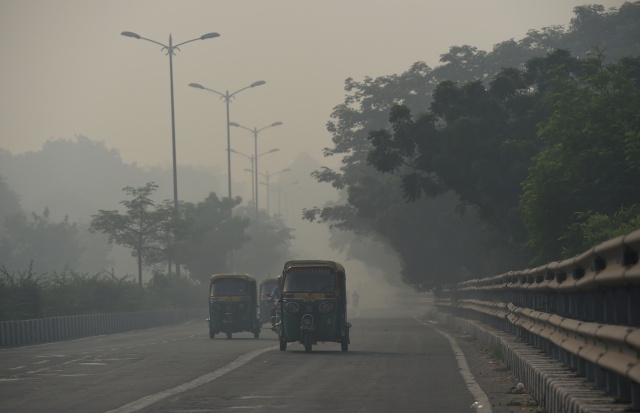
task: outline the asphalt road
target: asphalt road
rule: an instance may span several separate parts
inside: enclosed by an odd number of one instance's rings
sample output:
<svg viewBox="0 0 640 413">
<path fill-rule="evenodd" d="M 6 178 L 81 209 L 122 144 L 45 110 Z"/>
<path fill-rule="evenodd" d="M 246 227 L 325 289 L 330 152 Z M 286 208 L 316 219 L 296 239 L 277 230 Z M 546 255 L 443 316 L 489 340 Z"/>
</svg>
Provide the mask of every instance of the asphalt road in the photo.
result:
<svg viewBox="0 0 640 413">
<path fill-rule="evenodd" d="M 261 412 L 291 411 L 300 412 L 467 412 L 484 394 L 467 365 L 478 366 L 479 360 L 467 360 L 451 335 L 437 331 L 431 324 L 408 313 L 397 317 L 353 318 L 349 352 L 341 352 L 338 342 L 315 345 L 312 353 L 305 353 L 302 345 L 290 343 L 286 352 L 278 351 L 276 335 L 266 328 L 257 340 L 249 333 L 234 334 L 233 339 L 219 338 L 209 339 L 206 321 L 202 320 L 176 326 L 18 348 L 0 350 L 0 412 L 103 413 L 160 412 L 164 413 L 231 412 L 246 410 Z M 482 412 L 492 411 L 485 399 Z"/>
</svg>

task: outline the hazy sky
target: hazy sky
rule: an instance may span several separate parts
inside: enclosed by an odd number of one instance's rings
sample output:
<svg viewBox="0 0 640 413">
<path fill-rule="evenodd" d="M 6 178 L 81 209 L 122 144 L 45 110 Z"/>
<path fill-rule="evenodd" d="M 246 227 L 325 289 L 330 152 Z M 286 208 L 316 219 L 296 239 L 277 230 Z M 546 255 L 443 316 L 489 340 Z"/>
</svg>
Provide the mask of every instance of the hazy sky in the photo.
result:
<svg viewBox="0 0 640 413">
<path fill-rule="evenodd" d="M 261 79 L 267 84 L 240 92 L 231 104 L 231 120 L 249 127 L 261 127 L 281 120 L 285 125 L 265 130 L 259 136 L 259 153 L 278 147 L 281 152 L 262 156 L 260 170 L 273 172 L 286 166 L 299 151 L 306 151 L 324 164 L 335 165 L 337 160 L 322 160 L 322 148 L 332 144 L 325 127 L 333 107 L 344 101 L 344 80 L 402 73 L 418 60 L 436 67 L 440 55 L 453 45 L 469 44 L 485 50 L 508 38 L 521 39 L 528 30 L 558 24 L 568 26 L 574 6 L 588 3 L 580 0 L 393 0 L 263 0 L 259 1 L 223 0 L 0 0 L 0 147 L 15 154 L 38 149 L 50 138 L 72 139 L 81 134 L 119 150 L 124 162 L 142 165 L 171 165 L 171 137 L 168 57 L 155 44 L 119 35 L 124 30 L 167 44 L 170 32 L 175 44 L 212 32 L 221 33 L 219 38 L 185 44 L 173 59 L 178 164 L 214 166 L 226 174 L 226 106 L 216 95 L 186 86 L 193 82 L 223 92 L 233 92 Z M 247 131 L 232 128 L 232 149 L 252 155 L 254 141 Z M 249 167 L 249 160 L 233 154 L 232 160 L 234 181 Z M 604 0 L 596 3 L 618 8 L 624 1 Z"/>
</svg>

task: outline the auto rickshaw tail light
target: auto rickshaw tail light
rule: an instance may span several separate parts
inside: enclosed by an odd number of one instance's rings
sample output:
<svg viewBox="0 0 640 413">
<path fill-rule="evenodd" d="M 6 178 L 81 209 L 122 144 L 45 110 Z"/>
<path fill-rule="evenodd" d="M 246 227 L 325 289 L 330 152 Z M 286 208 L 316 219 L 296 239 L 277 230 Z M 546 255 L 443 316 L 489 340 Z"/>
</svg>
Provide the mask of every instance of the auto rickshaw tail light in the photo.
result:
<svg viewBox="0 0 640 413">
<path fill-rule="evenodd" d="M 327 302 L 323 302 L 319 305 L 318 309 L 320 312 L 325 314 L 331 312 L 333 309 L 333 305 L 331 302 L 325 301 Z"/>
<path fill-rule="evenodd" d="M 286 311 L 290 313 L 296 313 L 298 312 L 300 308 L 298 304 L 295 302 L 287 302 L 284 307 L 285 311 Z"/>
</svg>

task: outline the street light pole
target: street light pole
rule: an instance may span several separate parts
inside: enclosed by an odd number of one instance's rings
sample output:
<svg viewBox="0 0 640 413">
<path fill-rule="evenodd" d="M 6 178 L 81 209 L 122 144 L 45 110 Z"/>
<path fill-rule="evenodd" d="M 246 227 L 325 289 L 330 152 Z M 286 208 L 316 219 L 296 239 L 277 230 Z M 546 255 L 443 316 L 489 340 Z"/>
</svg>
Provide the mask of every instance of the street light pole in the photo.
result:
<svg viewBox="0 0 640 413">
<path fill-rule="evenodd" d="M 219 95 L 221 99 L 224 99 L 226 106 L 226 118 L 227 140 L 228 174 L 228 197 L 232 198 L 232 187 L 231 168 L 230 133 L 230 109 L 229 105 L 231 100 L 235 95 L 244 90 L 265 84 L 265 81 L 260 80 L 255 82 L 230 94 L 228 90 L 224 93 L 208 88 L 196 83 L 190 83 L 188 86 L 208 91 Z"/>
<path fill-rule="evenodd" d="M 170 86 L 171 108 L 172 149 L 173 172 L 174 212 L 174 224 L 178 216 L 178 195 L 177 172 L 176 142 L 175 127 L 174 93 L 173 80 L 173 69 L 172 58 L 176 49 L 179 50 L 179 46 L 198 40 L 202 40 L 219 37 L 220 35 L 215 32 L 208 33 L 196 38 L 174 45 L 172 42 L 172 34 L 169 35 L 169 44 L 165 45 L 157 41 L 143 37 L 133 32 L 125 31 L 120 35 L 137 39 L 148 41 L 162 46 L 162 50 L 166 50 L 169 57 L 170 71 Z M 180 276 L 180 267 L 178 262 L 176 260 L 176 275 Z M 174 225 L 174 237 L 176 229 Z"/>
<path fill-rule="evenodd" d="M 244 153 L 237 151 L 233 149 L 230 149 L 229 151 L 236 154 L 241 155 L 249 159 L 251 168 L 249 171 L 251 172 L 251 185 L 252 203 L 256 202 L 255 201 L 254 180 L 253 168 L 254 170 L 254 156 L 252 155 L 248 155 Z"/>
<path fill-rule="evenodd" d="M 252 183 L 251 185 L 252 201 L 255 205 L 255 196 L 256 194 L 254 185 L 256 185 L 255 180 L 255 159 L 267 154 L 273 153 L 279 151 L 277 147 L 270 150 L 260 154 L 257 157 L 253 155 L 248 155 L 244 153 L 237 151 L 233 149 L 230 149 L 230 152 L 243 156 L 249 159 L 250 163 L 251 169 L 243 169 L 251 173 L 251 177 Z"/>
<path fill-rule="evenodd" d="M 266 181 L 265 183 L 267 190 L 267 215 L 271 214 L 270 213 L 269 207 L 270 203 L 269 201 L 270 197 L 269 195 L 270 191 L 270 177 L 276 175 L 280 173 L 287 172 L 291 170 L 290 168 L 285 168 L 277 172 L 271 174 L 270 175 L 268 171 L 264 174 L 260 173 L 260 175 L 264 176 Z"/>
<path fill-rule="evenodd" d="M 258 133 L 263 130 L 272 127 L 279 126 L 283 124 L 283 122 L 278 121 L 263 127 L 259 129 L 255 126 L 253 129 L 246 127 L 234 122 L 230 122 L 230 126 L 238 127 L 246 130 L 252 133 L 254 137 L 255 169 L 255 183 L 256 181 L 255 190 L 255 201 L 256 219 L 258 218 L 258 214 L 259 210 L 258 203 L 259 196 L 258 187 L 258 148 L 257 143 Z"/>
</svg>

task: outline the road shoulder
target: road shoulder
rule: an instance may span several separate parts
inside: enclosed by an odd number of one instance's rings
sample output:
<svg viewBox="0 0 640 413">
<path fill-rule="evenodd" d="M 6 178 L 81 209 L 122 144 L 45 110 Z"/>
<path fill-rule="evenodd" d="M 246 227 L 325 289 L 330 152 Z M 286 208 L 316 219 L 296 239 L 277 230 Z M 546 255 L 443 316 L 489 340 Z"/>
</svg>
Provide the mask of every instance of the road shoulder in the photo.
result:
<svg viewBox="0 0 640 413">
<path fill-rule="evenodd" d="M 490 349 L 484 346 L 472 336 L 424 317 L 431 326 L 452 336 L 456 341 L 466 357 L 468 366 L 476 381 L 487 396 L 493 413 L 545 413 L 544 409 L 540 408 L 537 401 L 526 392 L 526 384 L 512 373 L 501 360 L 500 349 Z M 524 386 L 524 390 L 519 390 L 515 387 L 521 382 Z M 476 411 L 482 412 L 481 408 Z"/>
</svg>

